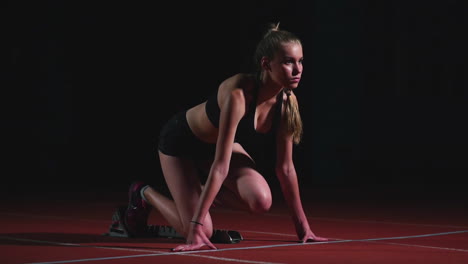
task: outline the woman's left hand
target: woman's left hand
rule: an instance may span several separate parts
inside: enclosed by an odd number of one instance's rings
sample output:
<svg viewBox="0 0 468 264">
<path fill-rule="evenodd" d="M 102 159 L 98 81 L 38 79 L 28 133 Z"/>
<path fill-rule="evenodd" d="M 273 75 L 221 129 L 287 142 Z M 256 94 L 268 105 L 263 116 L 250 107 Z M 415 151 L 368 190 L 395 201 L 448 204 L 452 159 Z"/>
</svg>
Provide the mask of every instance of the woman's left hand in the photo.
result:
<svg viewBox="0 0 468 264">
<path fill-rule="evenodd" d="M 172 249 L 172 251 L 190 251 L 202 249 L 203 247 L 207 247 L 210 249 L 217 249 L 206 235 L 201 225 L 195 225 L 190 229 L 187 240 L 186 239 L 186 244 L 180 245 Z"/>
<path fill-rule="evenodd" d="M 309 228 L 306 229 L 302 231 L 298 232 L 297 231 L 299 240 L 303 243 L 310 242 L 320 242 L 329 241 L 329 239 L 327 238 L 316 236 Z"/>
</svg>

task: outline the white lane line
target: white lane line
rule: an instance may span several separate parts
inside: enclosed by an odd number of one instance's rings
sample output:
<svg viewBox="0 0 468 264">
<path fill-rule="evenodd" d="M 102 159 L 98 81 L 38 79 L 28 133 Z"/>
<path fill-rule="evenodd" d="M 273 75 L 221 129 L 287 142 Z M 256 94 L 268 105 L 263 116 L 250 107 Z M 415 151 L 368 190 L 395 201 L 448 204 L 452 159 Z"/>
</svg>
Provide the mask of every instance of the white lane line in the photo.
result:
<svg viewBox="0 0 468 264">
<path fill-rule="evenodd" d="M 397 245 L 402 246 L 418 247 L 425 248 L 435 249 L 444 250 L 457 251 L 464 252 L 468 252 L 468 250 L 456 248 L 441 247 L 431 246 L 413 244 L 397 243 L 388 242 L 374 241 L 367 241 L 367 242 L 383 244 Z M 246 230 L 242 230 L 241 233 L 255 233 L 273 235 L 282 236 L 293 237 L 297 237 L 296 235 L 290 234 L 279 233 L 267 232 L 252 231 Z M 342 238 L 330 238 L 328 239 L 339 240 L 346 240 L 348 239 Z M 464 232 L 468 230 L 466 230 L 461 232 L 462 233 L 466 233 Z M 442 233 L 442 235 L 446 235 L 448 234 Z"/>
<path fill-rule="evenodd" d="M 94 259 L 84 259 L 60 261 L 46 262 L 38 262 L 34 264 L 44 263 L 42 264 L 49 263 L 47 264 L 56 263 L 66 263 L 81 262 L 99 260 L 114 259 L 127 258 L 138 257 L 153 256 L 168 255 L 168 252 L 152 250 L 137 249 L 117 247 L 96 246 L 88 245 L 84 245 L 72 243 L 66 243 L 50 241 L 35 240 L 29 239 L 24 239 L 5 236 L 0 236 L 0 239 L 13 240 L 23 242 L 29 242 L 43 244 L 48 244 L 60 246 L 66 246 L 87 248 L 104 249 L 117 250 L 122 251 L 143 252 L 154 253 L 152 254 L 138 255 L 117 257 L 113 257 Z M 193 254 L 189 256 L 191 256 L 212 259 L 240 263 L 265 264 L 282 264 L 275 262 L 268 262 L 247 260 L 219 257 L 204 255 Z M 174 254 L 169 254 L 170 255 Z"/>
<path fill-rule="evenodd" d="M 282 247 L 295 246 L 309 246 L 327 244 L 345 243 L 354 242 L 367 242 L 389 240 L 395 240 L 415 238 L 428 237 L 447 235 L 455 234 L 468 233 L 468 230 L 461 230 L 459 231 L 446 232 L 427 234 L 406 236 L 390 237 L 375 238 L 363 239 L 357 239 L 337 240 L 320 242 L 306 243 L 297 243 L 279 244 L 259 246 L 246 247 L 228 248 L 212 250 L 202 250 L 182 252 L 166 252 L 151 254 L 140 255 L 124 256 L 115 257 L 97 258 L 70 260 L 48 262 L 44 262 L 28 263 L 31 264 L 50 264 L 69 263 L 89 261 L 107 260 L 114 259 L 121 259 L 141 257 L 160 256 L 177 255 L 188 254 L 192 256 L 200 256 L 204 257 L 204 255 L 197 255 L 196 253 L 218 252 L 227 251 L 261 249 Z M 468 252 L 464 250 L 460 251 Z"/>
<path fill-rule="evenodd" d="M 237 250 L 250 249 L 271 248 L 278 247 L 295 246 L 314 245 L 325 244 L 329 244 L 349 242 L 367 242 L 372 241 L 391 240 L 395 240 L 415 238 L 427 237 L 447 235 L 455 234 L 468 233 L 468 230 L 462 230 L 458 231 L 447 232 L 427 234 L 417 235 L 406 236 L 392 237 L 375 238 L 363 239 L 356 239 L 338 240 L 326 241 L 322 242 L 302 243 L 284 244 L 270 245 L 250 247 L 238 248 L 230 248 L 214 250 L 209 251 L 224 251 Z"/>
<path fill-rule="evenodd" d="M 373 243 L 385 244 L 401 246 L 413 247 L 424 248 L 442 250 L 456 251 L 463 252 L 468 252 L 468 250 L 455 248 L 440 247 L 432 246 L 421 245 L 413 244 L 400 243 L 382 242 L 375 242 Z M 372 242 L 371 240 L 370 242 Z"/>
<path fill-rule="evenodd" d="M 243 233 L 253 233 L 262 234 L 273 235 L 282 236 L 297 237 L 297 235 L 289 234 L 280 233 L 270 232 L 256 231 L 246 230 L 242 230 L 238 232 Z"/>
<path fill-rule="evenodd" d="M 326 217 L 322 217 L 308 216 L 307 218 L 310 220 L 318 220 L 338 222 L 360 223 L 369 224 L 383 224 L 396 225 L 419 226 L 431 227 L 452 228 L 464 228 L 462 229 L 468 228 L 468 226 L 450 225 L 433 224 L 417 223 L 392 222 L 388 221 L 369 220 L 355 219 L 334 218 Z M 235 214 L 246 214 L 245 212 L 234 210 L 225 209 L 217 208 L 218 212 L 228 213 Z M 290 217 L 288 214 L 265 213 L 261 215 L 280 217 Z"/>
</svg>

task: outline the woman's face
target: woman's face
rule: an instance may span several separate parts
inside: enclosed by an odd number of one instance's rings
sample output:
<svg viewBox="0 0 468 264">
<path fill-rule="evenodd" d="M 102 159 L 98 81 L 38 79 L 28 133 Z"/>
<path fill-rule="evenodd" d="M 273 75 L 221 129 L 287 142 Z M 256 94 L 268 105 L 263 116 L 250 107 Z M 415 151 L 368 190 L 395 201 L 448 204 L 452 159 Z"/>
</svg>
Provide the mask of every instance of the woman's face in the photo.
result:
<svg viewBox="0 0 468 264">
<path fill-rule="evenodd" d="M 303 53 L 301 43 L 291 42 L 282 44 L 280 49 L 276 53 L 274 58 L 270 62 L 270 66 L 271 76 L 274 81 L 285 88 L 292 89 L 297 88 L 300 81 L 303 70 Z"/>
</svg>

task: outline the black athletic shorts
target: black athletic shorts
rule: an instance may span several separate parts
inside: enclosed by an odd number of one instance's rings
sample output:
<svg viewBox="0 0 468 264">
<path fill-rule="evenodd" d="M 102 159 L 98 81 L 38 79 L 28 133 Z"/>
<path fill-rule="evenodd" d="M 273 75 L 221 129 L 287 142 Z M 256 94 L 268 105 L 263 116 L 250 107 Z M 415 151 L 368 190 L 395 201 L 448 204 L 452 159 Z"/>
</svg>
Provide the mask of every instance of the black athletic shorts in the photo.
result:
<svg viewBox="0 0 468 264">
<path fill-rule="evenodd" d="M 181 111 L 170 119 L 162 128 L 159 135 L 158 150 L 167 155 L 195 159 L 195 160 L 212 159 L 215 153 L 216 144 L 205 143 L 195 136 L 189 126 L 186 117 L 186 111 Z"/>
</svg>

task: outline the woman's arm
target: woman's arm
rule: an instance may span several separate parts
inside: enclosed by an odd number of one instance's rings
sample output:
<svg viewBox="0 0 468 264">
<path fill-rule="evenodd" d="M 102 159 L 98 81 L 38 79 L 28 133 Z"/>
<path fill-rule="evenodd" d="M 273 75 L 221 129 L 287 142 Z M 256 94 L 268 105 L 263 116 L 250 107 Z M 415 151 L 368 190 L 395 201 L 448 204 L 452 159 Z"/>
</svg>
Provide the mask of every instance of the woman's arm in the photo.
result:
<svg viewBox="0 0 468 264">
<path fill-rule="evenodd" d="M 204 232 L 201 225 L 197 223 L 202 223 L 206 216 L 229 171 L 230 162 L 236 129 L 239 122 L 245 112 L 245 100 L 243 92 L 239 87 L 231 90 L 223 100 L 220 100 L 220 106 L 221 110 L 220 121 L 215 157 L 208 176 L 207 181 L 203 190 L 194 215 L 190 227 L 185 245 L 181 245 L 173 249 L 173 251 L 183 251 L 196 250 L 206 246 L 215 249 L 214 245 L 210 241 Z"/>
<path fill-rule="evenodd" d="M 192 220 L 199 222 L 204 219 L 211 205 L 228 173 L 232 154 L 232 150 L 237 126 L 245 111 L 245 105 L 243 93 L 241 89 L 235 89 L 230 94 L 223 104 L 221 106 L 221 111 L 220 122 L 215 157 L 212 165 L 196 212 Z"/>
<path fill-rule="evenodd" d="M 293 222 L 294 223 L 296 232 L 300 241 L 305 242 L 312 240 L 313 241 L 326 241 L 327 239 L 315 236 L 315 235 L 311 230 L 306 216 L 303 209 L 301 199 L 297 175 L 293 160 L 293 140 L 292 135 L 289 135 L 282 132 L 279 132 L 277 138 L 277 159 L 275 171 L 280 183 L 285 200 L 290 210 Z M 280 126 L 280 131 L 285 131 L 281 129 L 285 124 L 282 120 Z M 285 113 L 282 110 L 282 115 Z"/>
</svg>

